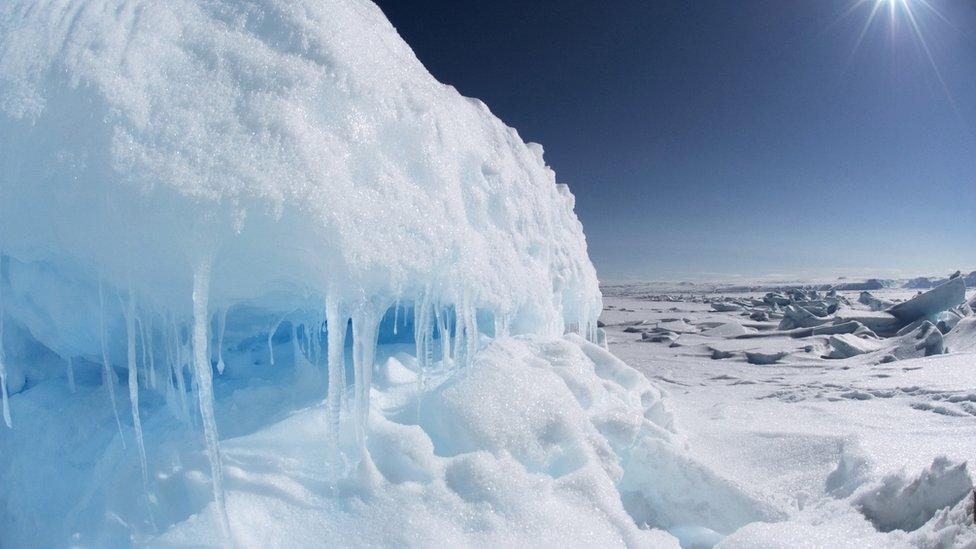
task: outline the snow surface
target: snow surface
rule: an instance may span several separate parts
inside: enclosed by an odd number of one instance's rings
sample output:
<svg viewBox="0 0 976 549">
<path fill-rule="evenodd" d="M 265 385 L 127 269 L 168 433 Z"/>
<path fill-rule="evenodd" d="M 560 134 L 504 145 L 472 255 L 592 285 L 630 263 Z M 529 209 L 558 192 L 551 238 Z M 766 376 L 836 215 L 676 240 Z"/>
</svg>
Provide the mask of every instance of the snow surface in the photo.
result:
<svg viewBox="0 0 976 549">
<path fill-rule="evenodd" d="M 763 294 L 676 294 L 672 285 L 656 295 L 650 284 L 617 287 L 617 297 L 608 297 L 602 320 L 611 352 L 660 385 L 675 419 L 675 429 L 687 439 L 687 455 L 729 481 L 745 487 L 757 498 L 782 513 L 785 518 L 751 523 L 720 539 L 697 539 L 701 546 L 744 547 L 976 547 L 971 468 L 966 465 L 976 453 L 976 356 L 969 350 L 889 362 L 880 360 L 897 338 L 871 340 L 871 351 L 842 359 L 828 358 L 832 335 L 792 336 L 787 332 L 742 340 L 714 328 L 730 324 L 745 325 L 766 334 L 774 333 L 778 321 L 748 322 L 743 311 L 717 312 L 703 299 L 761 299 Z M 682 332 L 669 343 L 650 343 L 629 328 L 649 329 L 680 326 Z M 946 341 L 973 342 L 967 315 L 946 337 Z M 777 364 L 750 364 L 746 353 L 784 354 Z M 911 298 L 915 291 L 885 290 L 872 292 L 891 301 Z M 841 296 L 855 303 L 859 292 L 841 292 Z"/>
</svg>

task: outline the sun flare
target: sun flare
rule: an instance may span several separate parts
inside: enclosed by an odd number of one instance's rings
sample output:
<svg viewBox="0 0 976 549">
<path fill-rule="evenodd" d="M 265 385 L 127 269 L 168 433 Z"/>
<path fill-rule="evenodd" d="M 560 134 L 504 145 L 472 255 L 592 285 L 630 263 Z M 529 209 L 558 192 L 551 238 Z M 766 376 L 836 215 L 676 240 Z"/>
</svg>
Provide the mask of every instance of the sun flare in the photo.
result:
<svg viewBox="0 0 976 549">
<path fill-rule="evenodd" d="M 857 12 L 867 11 L 867 15 L 855 42 L 848 61 L 848 66 L 857 54 L 869 32 L 877 25 L 884 25 L 892 42 L 905 39 L 906 33 L 915 42 L 928 64 L 932 72 L 949 101 L 955 110 L 955 102 L 938 65 L 925 31 L 926 19 L 934 18 L 942 23 L 950 24 L 949 20 L 944 16 L 930 0 L 855 0 L 844 16 Z"/>
</svg>

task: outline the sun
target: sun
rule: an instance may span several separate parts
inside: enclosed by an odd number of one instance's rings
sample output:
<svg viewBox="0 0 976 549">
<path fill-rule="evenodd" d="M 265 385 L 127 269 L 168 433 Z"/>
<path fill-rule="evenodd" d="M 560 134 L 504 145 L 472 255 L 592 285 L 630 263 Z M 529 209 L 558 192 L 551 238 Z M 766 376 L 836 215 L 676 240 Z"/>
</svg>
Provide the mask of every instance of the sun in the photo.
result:
<svg viewBox="0 0 976 549">
<path fill-rule="evenodd" d="M 855 0 L 842 18 L 857 12 L 867 11 L 867 16 L 855 43 L 848 62 L 848 66 L 860 48 L 870 29 L 877 24 L 886 25 L 891 41 L 905 39 L 906 29 L 910 39 L 915 41 L 926 58 L 931 69 L 953 107 L 955 110 L 955 103 L 936 61 L 923 29 L 925 17 L 938 19 L 943 23 L 951 25 L 948 19 L 933 5 L 932 0 Z"/>
</svg>

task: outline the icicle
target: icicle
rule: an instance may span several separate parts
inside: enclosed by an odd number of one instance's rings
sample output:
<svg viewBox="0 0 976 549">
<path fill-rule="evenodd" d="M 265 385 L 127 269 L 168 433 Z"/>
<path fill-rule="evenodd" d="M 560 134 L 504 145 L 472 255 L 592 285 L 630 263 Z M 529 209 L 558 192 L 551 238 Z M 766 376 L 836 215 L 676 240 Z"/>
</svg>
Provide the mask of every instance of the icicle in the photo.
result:
<svg viewBox="0 0 976 549">
<path fill-rule="evenodd" d="M 477 308 L 470 304 L 469 300 L 465 299 L 465 330 L 466 336 L 465 363 L 469 363 L 477 352 L 479 344 L 479 332 L 477 320 Z"/>
<path fill-rule="evenodd" d="M 494 330 L 494 339 L 500 339 L 508 336 L 508 316 L 496 311 L 493 316 Z"/>
<path fill-rule="evenodd" d="M 217 369 L 219 374 L 223 373 L 225 368 L 225 364 L 222 357 L 222 353 L 225 330 L 226 330 L 226 325 L 227 307 L 221 310 L 218 316 L 218 336 L 217 347 L 218 345 L 217 354 Z"/>
<path fill-rule="evenodd" d="M 397 329 L 398 323 L 399 313 L 400 301 L 397 297 L 394 307 L 394 316 L 393 331 L 393 335 L 397 335 L 398 331 Z"/>
<path fill-rule="evenodd" d="M 301 355 L 311 362 L 311 348 L 310 339 L 308 336 L 308 331 L 307 322 L 300 324 L 293 324 L 293 343 L 296 348 L 292 350 Z"/>
<path fill-rule="evenodd" d="M 152 315 L 149 315 L 147 322 L 146 333 L 147 333 L 149 364 L 150 373 L 149 377 L 150 381 L 150 387 L 155 390 L 157 386 L 157 377 L 155 368 L 154 337 Z"/>
<path fill-rule="evenodd" d="M 180 399 L 182 418 L 185 423 L 190 421 L 186 392 L 185 381 L 183 375 L 183 367 L 185 362 L 183 358 L 184 350 L 182 342 L 180 326 L 174 320 L 173 325 L 173 331 L 175 347 L 175 361 L 173 364 L 173 371 Z"/>
<path fill-rule="evenodd" d="M 165 366 L 167 370 L 165 377 L 166 401 L 168 407 L 175 417 L 183 418 L 183 411 L 178 402 L 175 387 L 176 382 L 175 375 L 176 351 L 173 344 L 173 340 L 170 336 L 169 332 L 164 328 L 162 334 L 164 344 Z M 168 319 L 164 318 L 164 325 Z"/>
<path fill-rule="evenodd" d="M 431 364 L 433 351 L 432 346 L 432 339 L 433 323 L 431 307 L 431 292 L 429 288 L 422 292 L 419 303 L 415 302 L 414 311 L 414 330 L 416 355 L 421 373 L 421 377 L 423 378 Z"/>
<path fill-rule="evenodd" d="M 7 376 L 5 358 L 5 353 L 3 341 L 4 329 L 4 308 L 3 293 L 2 262 L 3 254 L 0 252 L 0 400 L 2 400 L 2 413 L 4 422 L 7 427 L 12 429 L 12 424 L 9 406 L 9 398 L 6 380 Z"/>
<path fill-rule="evenodd" d="M 139 406 L 138 374 L 136 346 L 136 312 L 133 293 L 130 287 L 127 305 L 123 302 L 123 308 L 126 327 L 127 342 L 128 384 L 131 412 L 141 467 L 143 485 L 146 497 L 147 508 L 149 512 L 150 522 L 154 524 L 151 507 L 149 501 L 150 495 L 147 458 L 145 448 Z M 145 363 L 145 350 L 142 357 Z"/>
<path fill-rule="evenodd" d="M 144 326 L 141 317 L 137 314 L 135 318 L 135 323 L 138 330 L 137 334 L 138 334 L 141 347 L 142 368 L 141 373 L 143 377 L 143 387 L 149 387 L 148 370 L 148 363 L 147 352 L 146 335 Z M 130 289 L 130 299 L 132 298 Z"/>
<path fill-rule="evenodd" d="M 461 313 L 461 309 L 459 304 L 455 304 L 454 309 L 453 321 L 454 327 L 454 342 L 452 355 L 454 360 L 455 365 L 460 364 L 463 353 L 464 336 L 463 329 L 463 323 L 460 317 Z"/>
<path fill-rule="evenodd" d="M 312 323 L 310 319 L 307 319 L 298 327 L 302 329 L 296 332 L 298 337 L 299 351 L 311 365 L 315 364 L 313 345 L 311 331 L 311 325 Z"/>
<path fill-rule="evenodd" d="M 269 353 L 270 361 L 270 365 L 274 367 L 275 361 L 274 356 L 273 343 L 272 339 L 282 323 L 287 317 L 291 313 L 287 313 L 280 318 L 270 327 L 267 340 L 267 344 Z"/>
<path fill-rule="evenodd" d="M 340 423 L 346 386 L 345 371 L 345 357 L 344 350 L 348 319 L 334 292 L 330 292 L 326 300 L 327 343 L 328 363 L 328 387 L 327 392 L 328 422 L 333 444 L 338 445 Z"/>
<path fill-rule="evenodd" d="M 440 305 L 434 308 L 437 326 L 439 332 L 441 348 L 441 368 L 446 368 L 450 366 L 451 358 L 450 354 L 451 342 L 451 336 L 447 329 L 447 324 L 445 319 L 446 313 L 442 313 L 442 309 Z"/>
<path fill-rule="evenodd" d="M 9 399 L 6 380 L 6 370 L 2 358 L 0 358 L 0 393 L 2 393 L 2 410 L 4 422 L 8 428 L 12 428 L 12 424 L 9 406 Z"/>
<path fill-rule="evenodd" d="M 294 366 L 298 366 L 300 361 L 300 357 L 304 356 L 301 349 L 300 345 L 298 341 L 298 337 L 297 322 L 291 322 L 291 332 L 290 337 L 292 346 L 293 358 Z"/>
<path fill-rule="evenodd" d="M 355 400 L 354 404 L 356 437 L 360 449 L 365 450 L 365 439 L 370 403 L 371 379 L 377 343 L 379 316 L 372 304 L 363 304 L 360 308 L 352 317 L 353 341 L 353 353 Z"/>
<path fill-rule="evenodd" d="M 208 257 L 202 261 L 194 271 L 194 281 L 192 298 L 193 306 L 193 349 L 195 361 L 194 368 L 198 400 L 211 468 L 213 490 L 216 509 L 226 541 L 230 539 L 230 531 L 222 484 L 222 469 L 218 435 L 215 419 L 212 384 L 212 374 L 208 351 L 208 326 L 210 317 L 208 313 L 209 284 L 210 280 L 210 261 Z"/>
<path fill-rule="evenodd" d="M 103 366 L 103 381 L 107 388 L 114 416 L 116 421 L 121 442 L 123 449 L 126 448 L 125 441 L 118 413 L 114 388 L 116 381 L 115 375 L 110 366 L 108 356 L 106 338 L 105 311 L 103 285 L 100 279 L 99 287 L 100 323 L 101 351 Z"/>
<path fill-rule="evenodd" d="M 68 385 L 70 393 L 74 394 L 76 392 L 76 388 L 74 376 L 73 359 L 70 355 L 67 359 L 66 368 L 67 377 L 68 381 Z"/>
<path fill-rule="evenodd" d="M 293 358 L 293 364 L 296 378 L 300 380 L 310 380 L 314 375 L 314 371 L 310 362 L 305 353 L 302 351 L 298 333 L 298 322 L 292 320 L 291 325 L 291 339 Z"/>
<path fill-rule="evenodd" d="M 318 317 L 311 327 L 306 326 L 308 330 L 307 335 L 309 338 L 309 350 L 313 364 L 317 366 L 321 361 L 321 343 L 320 339 L 322 330 L 322 324 Z"/>
<path fill-rule="evenodd" d="M 418 367 L 418 387 L 417 410 L 418 422 L 420 415 L 420 410 L 424 394 L 427 390 L 429 370 L 432 351 L 432 322 L 430 309 L 430 288 L 426 288 L 414 303 L 414 329 L 415 351 Z"/>
</svg>

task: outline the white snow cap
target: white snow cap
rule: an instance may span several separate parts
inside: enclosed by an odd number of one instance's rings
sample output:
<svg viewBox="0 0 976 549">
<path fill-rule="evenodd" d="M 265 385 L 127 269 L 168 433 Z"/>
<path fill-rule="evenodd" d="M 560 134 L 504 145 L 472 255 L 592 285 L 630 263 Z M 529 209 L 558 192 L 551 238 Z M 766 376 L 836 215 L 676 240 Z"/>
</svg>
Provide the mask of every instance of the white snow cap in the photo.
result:
<svg viewBox="0 0 976 549">
<path fill-rule="evenodd" d="M 478 101 L 434 80 L 376 6 L 367 0 L 57 2 L 9 0 L 0 5 L 0 251 L 16 260 L 85 279 L 75 282 L 90 297 L 99 278 L 161 308 L 189 314 L 194 268 L 212 256 L 211 304 L 215 309 L 250 300 L 281 310 L 321 302 L 328 293 L 350 306 L 390 307 L 397 298 L 416 302 L 424 294 L 441 303 L 490 313 L 505 332 L 555 335 L 571 325 L 584 332 L 593 330 L 602 305 L 597 280 L 568 188 L 557 184 L 537 145 L 525 143 Z M 30 326 L 50 348 L 65 354 L 98 353 L 90 316 L 74 310 L 64 319 L 50 320 L 42 297 L 26 322 L 75 322 L 55 329 Z"/>
</svg>

